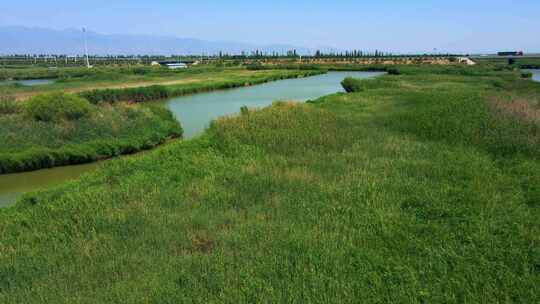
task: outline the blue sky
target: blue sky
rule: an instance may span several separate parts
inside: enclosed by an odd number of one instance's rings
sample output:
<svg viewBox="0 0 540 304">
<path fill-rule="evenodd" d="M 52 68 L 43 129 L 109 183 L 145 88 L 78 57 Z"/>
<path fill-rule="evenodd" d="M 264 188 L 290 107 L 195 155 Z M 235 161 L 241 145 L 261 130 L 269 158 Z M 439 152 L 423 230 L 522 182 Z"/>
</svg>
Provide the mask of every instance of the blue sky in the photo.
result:
<svg viewBox="0 0 540 304">
<path fill-rule="evenodd" d="M 93 31 L 102 33 L 147 34 L 172 36 L 210 40 L 226 40 L 262 44 L 283 43 L 309 47 L 329 46 L 340 48 L 372 50 L 377 49 L 398 52 L 412 52 L 430 51 L 436 48 L 443 52 L 474 52 L 521 49 L 530 52 L 540 52 L 540 0 L 489 1 L 485 0 L 475 1 L 456 0 L 452 1 L 391 0 L 357 1 L 348 0 L 316 1 L 275 1 L 212 1 L 206 0 L 190 1 L 157 0 L 151 1 L 131 0 L 103 1 L 31 0 L 22 2 L 5 0 L 0 3 L 0 26 L 19 25 L 42 27 L 55 29 L 78 28 L 85 25 Z"/>
</svg>

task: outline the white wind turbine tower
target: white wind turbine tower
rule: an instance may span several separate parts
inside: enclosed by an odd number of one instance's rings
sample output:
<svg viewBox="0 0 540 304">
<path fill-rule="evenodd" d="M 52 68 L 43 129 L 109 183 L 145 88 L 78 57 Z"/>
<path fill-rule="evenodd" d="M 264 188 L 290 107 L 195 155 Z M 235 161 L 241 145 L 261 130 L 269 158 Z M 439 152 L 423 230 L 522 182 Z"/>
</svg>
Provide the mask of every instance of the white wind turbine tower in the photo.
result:
<svg viewBox="0 0 540 304">
<path fill-rule="evenodd" d="M 82 30 L 84 36 L 85 52 L 87 68 L 90 69 L 91 67 L 89 61 L 88 48 L 87 44 L 86 29 L 87 28 L 83 27 Z"/>
</svg>

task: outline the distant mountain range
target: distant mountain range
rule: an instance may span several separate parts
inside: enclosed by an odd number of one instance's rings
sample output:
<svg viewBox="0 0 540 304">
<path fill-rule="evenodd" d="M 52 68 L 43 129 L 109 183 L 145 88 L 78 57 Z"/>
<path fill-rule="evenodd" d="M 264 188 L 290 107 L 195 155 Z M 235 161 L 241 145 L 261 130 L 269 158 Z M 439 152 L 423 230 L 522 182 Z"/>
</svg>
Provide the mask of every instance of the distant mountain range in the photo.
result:
<svg viewBox="0 0 540 304">
<path fill-rule="evenodd" d="M 141 55 L 145 54 L 152 55 L 174 55 L 216 54 L 220 52 L 232 54 L 249 53 L 256 50 L 268 53 L 276 52 L 283 53 L 294 49 L 300 54 L 308 54 L 315 51 L 308 48 L 284 44 L 258 45 L 246 43 L 226 41 L 207 41 L 203 40 L 154 35 L 139 35 L 103 34 L 87 31 L 87 36 L 89 53 L 96 55 Z M 15 26 L 0 27 L 0 54 L 64 54 L 71 55 L 84 53 L 84 38 L 82 30 L 73 29 L 59 30 L 40 28 L 32 28 Z M 331 48 L 320 48 L 324 51 L 335 51 Z"/>
</svg>

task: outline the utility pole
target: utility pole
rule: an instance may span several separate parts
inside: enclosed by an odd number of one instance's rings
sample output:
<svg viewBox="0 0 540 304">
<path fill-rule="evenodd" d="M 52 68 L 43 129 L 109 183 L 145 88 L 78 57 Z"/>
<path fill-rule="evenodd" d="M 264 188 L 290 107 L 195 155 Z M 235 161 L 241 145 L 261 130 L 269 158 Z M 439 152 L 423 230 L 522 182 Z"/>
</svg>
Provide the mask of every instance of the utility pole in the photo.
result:
<svg viewBox="0 0 540 304">
<path fill-rule="evenodd" d="M 86 28 L 84 27 L 83 26 L 82 31 L 83 31 L 85 48 L 86 62 L 86 63 L 88 69 L 92 68 L 90 66 L 88 52 L 87 40 L 86 33 Z"/>
</svg>

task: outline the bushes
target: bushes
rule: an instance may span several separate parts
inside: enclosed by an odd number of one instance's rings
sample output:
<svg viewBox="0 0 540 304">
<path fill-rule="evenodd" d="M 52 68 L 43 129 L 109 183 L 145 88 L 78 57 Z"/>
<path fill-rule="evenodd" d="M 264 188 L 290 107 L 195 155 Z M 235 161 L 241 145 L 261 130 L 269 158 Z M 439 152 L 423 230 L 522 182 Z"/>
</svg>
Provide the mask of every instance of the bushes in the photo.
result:
<svg viewBox="0 0 540 304">
<path fill-rule="evenodd" d="M 141 102 L 167 98 L 171 96 L 171 92 L 167 87 L 159 85 L 154 85 L 152 86 L 136 88 L 116 89 L 108 89 L 94 90 L 80 93 L 79 95 L 85 98 L 92 103 L 95 104 L 106 102 L 112 103 L 120 101 L 126 101 Z"/>
<path fill-rule="evenodd" d="M 381 87 L 385 87 L 384 83 L 380 81 L 382 80 L 376 79 L 357 79 L 350 77 L 346 77 L 341 83 L 342 87 L 344 88 L 347 93 L 361 92 L 366 90 L 368 89 L 372 89 Z"/>
<path fill-rule="evenodd" d="M 89 115 L 92 110 L 92 107 L 87 100 L 75 95 L 63 93 L 51 93 L 49 94 L 39 95 L 32 98 L 25 104 L 24 112 L 27 117 L 38 121 L 51 121 L 72 120 L 76 120 Z"/>
<path fill-rule="evenodd" d="M 361 80 L 355 79 L 351 77 L 346 77 L 341 83 L 342 87 L 344 88 L 347 93 L 360 92 L 364 90 Z"/>
<path fill-rule="evenodd" d="M 248 70 L 253 70 L 251 71 L 260 70 L 264 70 L 265 68 L 262 64 L 258 63 L 253 63 L 246 66 L 247 71 Z"/>
<path fill-rule="evenodd" d="M 521 75 L 522 78 L 527 79 L 532 79 L 533 77 L 533 73 L 531 72 L 522 72 Z"/>
<path fill-rule="evenodd" d="M 89 163 L 105 158 L 126 154 L 131 154 L 140 151 L 149 149 L 162 143 L 169 137 L 166 135 L 160 135 L 146 139 L 126 139 L 114 141 L 106 140 L 98 140 L 80 145 L 68 145 L 60 149 L 42 148 L 33 148 L 23 152 L 14 154 L 0 153 L 0 174 L 29 171 L 60 166 Z"/>
<path fill-rule="evenodd" d="M 397 83 L 389 81 L 389 80 L 384 78 L 366 79 L 357 79 L 350 77 L 344 79 L 341 83 L 342 87 L 344 88 L 347 93 L 361 92 L 370 89 L 383 89 L 394 88 L 399 87 Z"/>
<path fill-rule="evenodd" d="M 182 128 L 170 111 L 159 105 L 129 105 L 121 104 L 113 105 L 105 104 L 101 106 L 94 106 L 96 114 L 76 120 L 44 121 L 30 118 L 23 113 L 19 114 L 0 116 L 0 161 L 0 174 L 33 170 L 71 164 L 78 164 L 91 162 L 101 159 L 135 152 L 150 148 L 160 144 L 169 138 L 181 137 L 183 133 Z"/>
<path fill-rule="evenodd" d="M 399 75 L 401 74 L 399 70 L 396 68 L 389 68 L 386 70 L 389 75 Z"/>
</svg>

